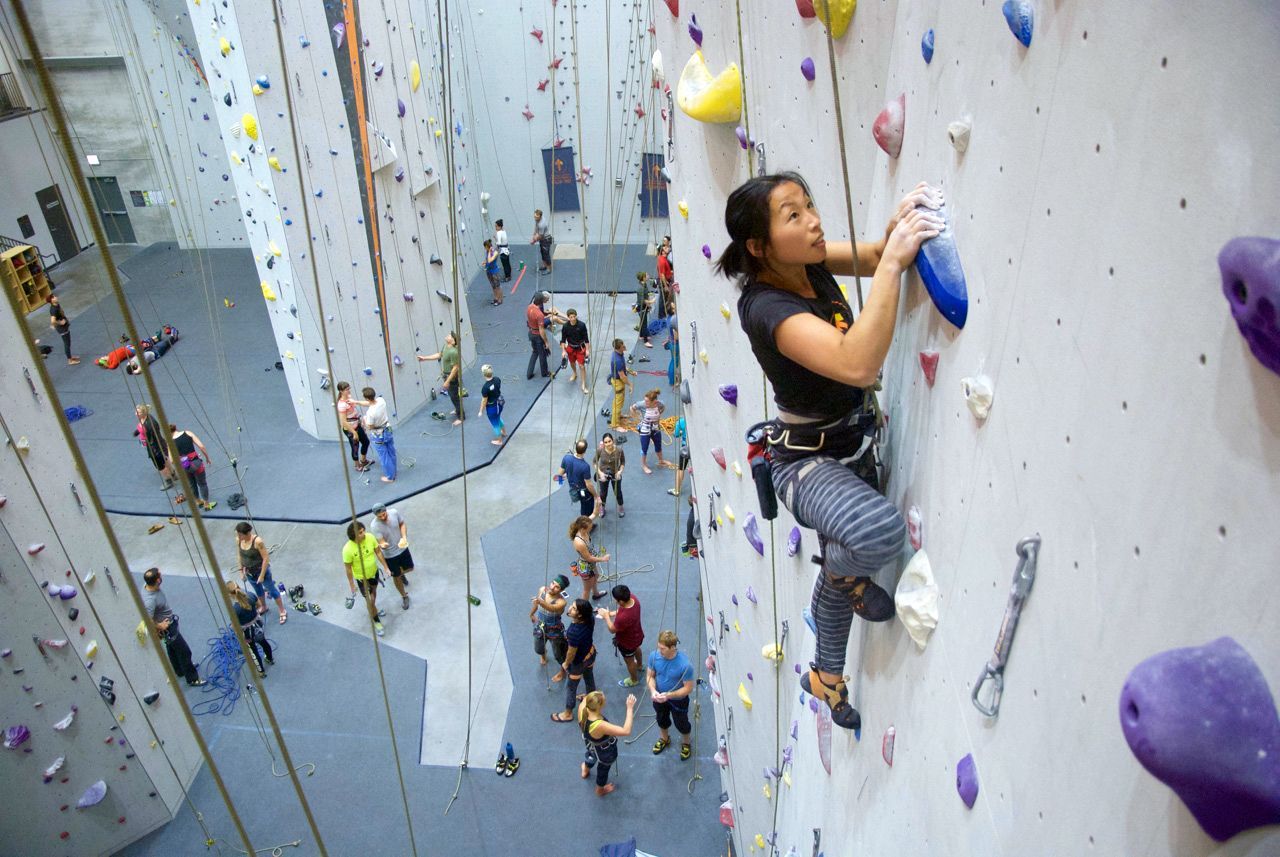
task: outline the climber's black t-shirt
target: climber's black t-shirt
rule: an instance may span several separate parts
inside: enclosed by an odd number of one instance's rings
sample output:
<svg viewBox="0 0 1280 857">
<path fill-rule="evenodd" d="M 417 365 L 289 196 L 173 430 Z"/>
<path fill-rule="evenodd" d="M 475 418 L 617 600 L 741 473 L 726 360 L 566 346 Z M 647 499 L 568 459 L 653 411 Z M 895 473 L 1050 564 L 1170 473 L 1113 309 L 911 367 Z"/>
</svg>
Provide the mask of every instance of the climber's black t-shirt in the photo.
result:
<svg viewBox="0 0 1280 857">
<path fill-rule="evenodd" d="M 566 345 L 576 348 L 582 348 L 589 340 L 589 332 L 587 326 L 580 319 L 572 324 L 568 323 L 562 326 L 562 342 Z"/>
<path fill-rule="evenodd" d="M 853 313 L 834 278 L 824 265 L 807 265 L 806 272 L 817 297 L 808 298 L 747 278 L 738 302 L 741 326 L 749 338 L 753 352 L 774 388 L 776 404 L 779 408 L 795 415 L 823 420 L 833 420 L 847 415 L 862 404 L 863 392 L 861 388 L 844 384 L 817 374 L 783 355 L 775 344 L 776 329 L 781 322 L 797 314 L 806 313 L 814 314 L 844 333 L 853 321 Z"/>
</svg>

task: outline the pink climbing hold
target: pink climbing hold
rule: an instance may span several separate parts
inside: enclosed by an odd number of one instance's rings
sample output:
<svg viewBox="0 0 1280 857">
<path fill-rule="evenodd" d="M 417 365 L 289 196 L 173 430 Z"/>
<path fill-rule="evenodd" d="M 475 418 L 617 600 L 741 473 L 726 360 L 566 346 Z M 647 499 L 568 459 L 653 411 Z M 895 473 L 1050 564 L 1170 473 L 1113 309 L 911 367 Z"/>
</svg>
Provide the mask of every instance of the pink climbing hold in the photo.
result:
<svg viewBox="0 0 1280 857">
<path fill-rule="evenodd" d="M 920 550 L 922 546 L 922 517 L 919 508 L 913 505 L 909 508 L 907 519 L 908 536 L 913 549 Z"/>
<path fill-rule="evenodd" d="M 642 118 L 646 115 L 644 110 L 641 104 L 637 103 L 634 109 L 637 118 Z"/>
<path fill-rule="evenodd" d="M 7 497 L 0 494 L 0 509 L 4 508 L 7 503 Z"/>
<path fill-rule="evenodd" d="M 816 68 L 812 57 L 807 57 L 801 62 L 800 69 L 802 74 L 806 80 L 811 82 L 815 80 L 816 74 Z"/>
<path fill-rule="evenodd" d="M 888 102 L 875 119 L 872 131 L 875 141 L 890 157 L 897 158 L 901 150 L 904 132 L 905 112 L 905 93 Z"/>
<path fill-rule="evenodd" d="M 543 39 L 544 31 L 537 27 L 535 27 L 530 31 L 530 35 L 537 40 L 539 44 L 543 44 Z"/>
<path fill-rule="evenodd" d="M 935 350 L 924 350 L 919 352 L 919 363 L 924 374 L 927 385 L 931 388 L 934 386 L 940 353 Z"/>
<path fill-rule="evenodd" d="M 803 19 L 810 19 L 816 17 L 816 12 L 813 4 L 813 0 L 796 0 L 797 11 Z"/>
<path fill-rule="evenodd" d="M 532 120 L 534 117 L 534 113 L 530 109 L 527 104 L 525 108 L 522 112 L 522 115 L 528 120 Z"/>
<path fill-rule="evenodd" d="M 713 458 L 723 471 L 727 469 L 726 459 L 723 448 L 719 447 L 713 447 L 710 451 Z"/>
<path fill-rule="evenodd" d="M 664 0 L 673 17 L 679 17 L 679 0 Z"/>
<path fill-rule="evenodd" d="M 555 57 L 547 68 L 551 69 L 559 69 L 563 60 L 563 57 Z"/>
<path fill-rule="evenodd" d="M 887 765 L 892 767 L 893 763 L 895 742 L 896 738 L 896 731 L 895 727 L 889 726 L 885 733 L 882 742 L 882 756 Z"/>
<path fill-rule="evenodd" d="M 548 84 L 550 83 L 549 79 L 543 79 L 538 83 L 536 87 L 539 92 L 545 92 Z"/>
<path fill-rule="evenodd" d="M 28 555 L 35 556 L 45 549 L 45 543 L 33 543 L 28 546 L 27 551 Z"/>
</svg>

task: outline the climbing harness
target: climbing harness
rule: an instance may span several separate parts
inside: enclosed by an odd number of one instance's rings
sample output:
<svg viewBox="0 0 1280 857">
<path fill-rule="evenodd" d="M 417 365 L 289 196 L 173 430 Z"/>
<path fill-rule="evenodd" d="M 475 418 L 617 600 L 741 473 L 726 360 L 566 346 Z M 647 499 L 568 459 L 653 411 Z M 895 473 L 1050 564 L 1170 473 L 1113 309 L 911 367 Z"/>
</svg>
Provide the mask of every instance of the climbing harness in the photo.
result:
<svg viewBox="0 0 1280 857">
<path fill-rule="evenodd" d="M 984 666 L 972 690 L 971 697 L 974 706 L 986 716 L 994 718 L 998 716 L 1003 689 L 1003 675 L 1022 610 L 1028 598 L 1034 582 L 1041 537 L 1037 534 L 1020 540 L 1016 548 L 1019 558 L 1004 616 L 995 646 L 994 655 Z M 993 682 L 993 690 L 988 704 L 984 704 L 979 698 L 984 685 L 989 681 Z"/>
</svg>

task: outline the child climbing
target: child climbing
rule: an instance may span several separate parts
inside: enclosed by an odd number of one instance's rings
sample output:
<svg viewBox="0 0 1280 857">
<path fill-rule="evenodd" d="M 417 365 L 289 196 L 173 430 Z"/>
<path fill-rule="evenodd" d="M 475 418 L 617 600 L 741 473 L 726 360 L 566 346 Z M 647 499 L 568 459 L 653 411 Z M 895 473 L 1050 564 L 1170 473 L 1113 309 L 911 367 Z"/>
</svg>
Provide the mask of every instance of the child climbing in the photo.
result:
<svg viewBox="0 0 1280 857">
<path fill-rule="evenodd" d="M 872 578 L 898 555 L 905 537 L 905 523 L 895 507 L 850 468 L 875 422 L 866 405 L 892 340 L 903 271 L 914 259 L 922 242 L 939 234 L 943 223 L 931 210 L 941 206 L 941 193 L 921 183 L 902 200 L 881 241 L 873 243 L 825 242 L 822 223 L 805 182 L 797 173 L 752 178 L 729 195 L 724 218 L 731 242 L 717 262 L 717 272 L 736 280 L 742 292 L 738 302 L 739 316 L 754 353 L 774 389 L 778 418 L 764 426 L 776 493 L 798 521 L 817 530 L 822 547 L 821 566 L 810 602 L 817 639 L 815 659 L 800 686 L 829 705 L 833 722 L 846 729 L 860 728 L 860 714 L 850 703 L 843 669 L 853 614 L 878 623 L 894 617 L 894 598 Z M 855 275 L 873 276 L 865 306 L 856 319 L 833 275 Z"/>
</svg>

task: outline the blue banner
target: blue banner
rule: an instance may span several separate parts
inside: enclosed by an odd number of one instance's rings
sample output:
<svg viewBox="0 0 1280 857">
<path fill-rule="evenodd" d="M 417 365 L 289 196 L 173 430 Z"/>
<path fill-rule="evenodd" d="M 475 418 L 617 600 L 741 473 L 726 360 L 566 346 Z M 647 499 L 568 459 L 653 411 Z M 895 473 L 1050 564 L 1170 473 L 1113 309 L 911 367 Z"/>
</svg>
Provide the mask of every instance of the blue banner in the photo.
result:
<svg viewBox="0 0 1280 857">
<path fill-rule="evenodd" d="M 642 159 L 642 169 L 640 198 L 642 218 L 669 218 L 667 183 L 661 174 L 665 163 L 663 154 L 644 153 Z"/>
<path fill-rule="evenodd" d="M 575 212 L 580 210 L 576 179 L 577 173 L 575 166 L 573 149 L 568 147 L 542 149 L 550 204 L 550 213 Z"/>
</svg>

